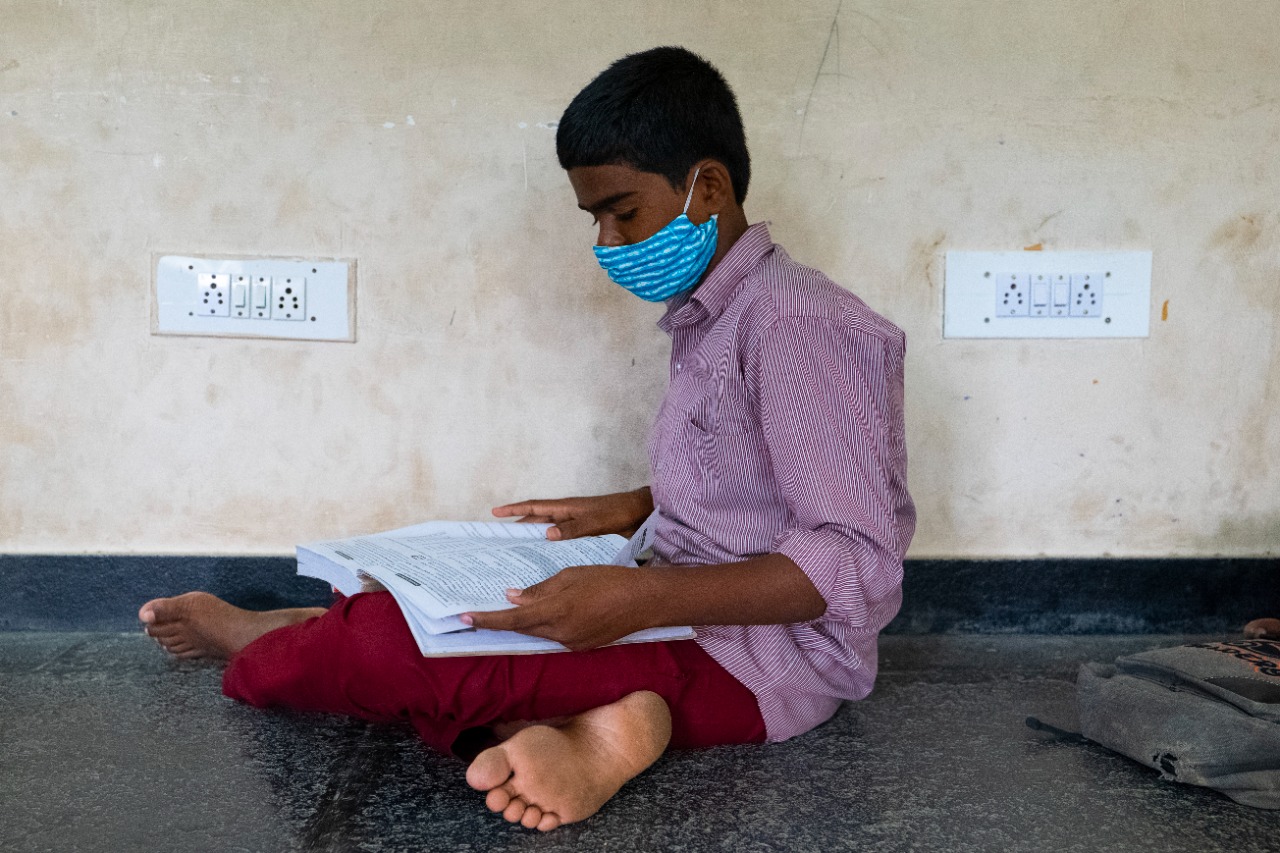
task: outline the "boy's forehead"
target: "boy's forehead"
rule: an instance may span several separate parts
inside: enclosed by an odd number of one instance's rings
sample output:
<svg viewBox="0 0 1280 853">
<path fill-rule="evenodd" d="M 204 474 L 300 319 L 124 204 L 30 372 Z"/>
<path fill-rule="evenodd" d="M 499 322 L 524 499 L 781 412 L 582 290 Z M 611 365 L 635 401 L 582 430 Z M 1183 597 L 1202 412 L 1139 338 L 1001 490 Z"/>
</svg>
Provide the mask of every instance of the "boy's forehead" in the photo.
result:
<svg viewBox="0 0 1280 853">
<path fill-rule="evenodd" d="M 656 191 L 670 193 L 674 191 L 664 177 L 656 173 L 643 171 L 624 164 L 608 164 L 610 165 L 572 167 L 567 174 L 581 208 L 590 210 L 611 199 L 634 194 L 648 195 Z"/>
</svg>

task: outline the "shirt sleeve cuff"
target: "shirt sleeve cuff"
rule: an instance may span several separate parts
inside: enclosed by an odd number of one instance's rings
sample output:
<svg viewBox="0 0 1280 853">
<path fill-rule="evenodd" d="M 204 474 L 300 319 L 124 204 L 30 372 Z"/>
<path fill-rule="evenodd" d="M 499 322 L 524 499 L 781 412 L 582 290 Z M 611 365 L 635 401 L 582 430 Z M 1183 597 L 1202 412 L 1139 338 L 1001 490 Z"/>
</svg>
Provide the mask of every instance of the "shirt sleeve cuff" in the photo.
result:
<svg viewBox="0 0 1280 853">
<path fill-rule="evenodd" d="M 902 584 L 901 565 L 889 566 L 871 545 L 834 530 L 811 530 L 793 527 L 778 536 L 773 550 L 789 558 L 804 572 L 827 603 L 827 610 L 818 621 L 837 620 L 859 627 L 866 623 L 871 605 L 890 594 Z"/>
</svg>

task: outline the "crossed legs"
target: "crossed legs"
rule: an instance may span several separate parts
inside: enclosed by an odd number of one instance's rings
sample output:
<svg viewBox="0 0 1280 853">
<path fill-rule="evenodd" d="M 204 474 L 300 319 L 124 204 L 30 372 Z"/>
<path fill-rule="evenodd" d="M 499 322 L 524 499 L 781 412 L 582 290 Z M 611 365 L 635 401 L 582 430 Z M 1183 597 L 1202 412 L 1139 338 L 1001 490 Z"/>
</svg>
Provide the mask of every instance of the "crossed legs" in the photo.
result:
<svg viewBox="0 0 1280 853">
<path fill-rule="evenodd" d="M 595 708 L 559 718 L 556 723 L 506 726 L 509 737 L 478 755 L 467 770 L 467 783 L 486 794 L 486 805 L 509 821 L 544 831 L 591 816 L 625 784 L 649 766 L 663 753 L 671 739 L 672 719 L 666 699 L 650 690 L 636 690 Z M 300 662 L 308 647 L 333 645 L 321 631 L 328 627 L 310 620 L 338 620 L 321 607 L 257 612 L 240 609 L 207 593 L 195 592 L 147 602 L 138 613 L 147 633 L 177 658 L 233 661 L 224 681 L 224 691 L 251 704 L 348 713 L 374 720 L 404 719 L 407 698 L 373 696 L 376 686 L 343 682 L 331 690 L 314 685 L 316 667 Z M 448 748 L 462 722 L 437 726 L 431 718 L 446 719 L 448 714 L 443 707 L 429 709 L 423 719 L 410 719 L 429 742 Z M 386 653 L 385 623 L 358 633 L 356 641 L 342 643 L 358 650 L 362 639 Z M 471 689 L 490 680 L 479 667 L 474 674 L 459 677 L 452 690 Z M 410 684 L 420 694 L 449 692 L 443 682 Z M 340 669 L 360 670 L 368 664 L 339 657 L 325 662 Z M 465 659 L 448 659 L 435 668 L 448 672 L 467 665 Z M 375 616 L 388 617 L 393 609 L 383 605 Z M 260 672 L 254 669 L 255 656 L 265 661 Z M 405 683 L 403 672 L 385 681 Z M 298 626 L 294 631 L 274 633 L 289 626 Z M 403 636 L 389 643 L 403 645 Z M 252 645 L 249 655 L 237 657 Z"/>
</svg>

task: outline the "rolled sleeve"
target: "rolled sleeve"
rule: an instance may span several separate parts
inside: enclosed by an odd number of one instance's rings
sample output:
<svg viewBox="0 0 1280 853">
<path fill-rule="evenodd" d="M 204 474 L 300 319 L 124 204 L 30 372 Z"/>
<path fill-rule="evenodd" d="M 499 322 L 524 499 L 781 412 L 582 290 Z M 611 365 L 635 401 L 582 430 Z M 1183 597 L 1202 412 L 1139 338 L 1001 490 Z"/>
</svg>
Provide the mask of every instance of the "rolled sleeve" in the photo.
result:
<svg viewBox="0 0 1280 853">
<path fill-rule="evenodd" d="M 821 620 L 836 620 L 877 631 L 882 625 L 868 625 L 879 604 L 900 592 L 903 556 L 915 515 L 906 492 L 902 411 L 902 342 L 824 317 L 793 317 L 777 320 L 759 339 L 747 362 L 758 398 L 766 448 L 792 522 L 775 537 L 774 550 L 799 565 L 828 604 Z"/>
<path fill-rule="evenodd" d="M 835 619 L 859 628 L 867 627 L 879 630 L 883 625 L 869 625 L 867 619 L 875 604 L 890 596 L 900 587 L 902 579 L 901 560 L 865 547 L 857 538 L 843 531 L 829 530 L 810 530 L 796 527 L 782 533 L 774 550 L 792 560 L 806 575 L 827 603 L 827 610 L 817 621 Z"/>
</svg>

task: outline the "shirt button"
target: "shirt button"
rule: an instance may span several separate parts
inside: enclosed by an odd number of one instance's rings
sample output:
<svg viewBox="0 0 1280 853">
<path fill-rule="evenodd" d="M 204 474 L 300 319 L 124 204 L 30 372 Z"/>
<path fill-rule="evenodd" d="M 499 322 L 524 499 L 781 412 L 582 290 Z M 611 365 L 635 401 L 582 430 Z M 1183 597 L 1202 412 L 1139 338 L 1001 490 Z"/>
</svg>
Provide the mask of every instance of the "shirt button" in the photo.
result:
<svg viewBox="0 0 1280 853">
<path fill-rule="evenodd" d="M 677 363 L 676 366 L 676 371 L 681 373 L 682 369 L 682 363 Z"/>
</svg>

